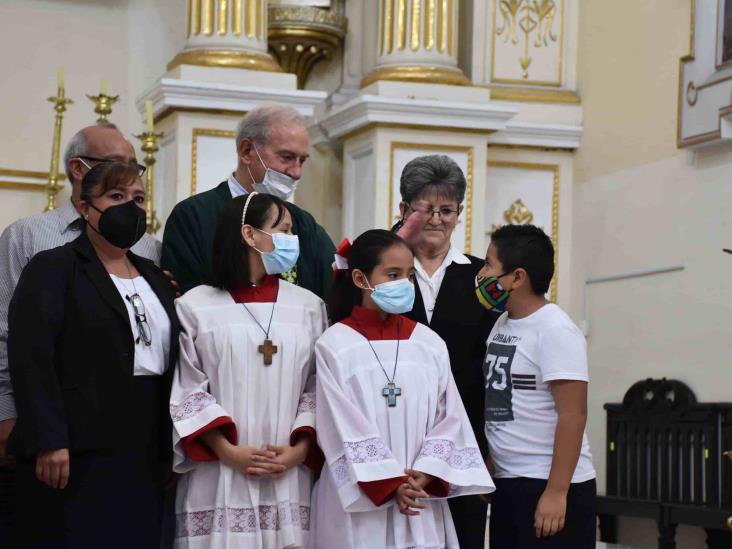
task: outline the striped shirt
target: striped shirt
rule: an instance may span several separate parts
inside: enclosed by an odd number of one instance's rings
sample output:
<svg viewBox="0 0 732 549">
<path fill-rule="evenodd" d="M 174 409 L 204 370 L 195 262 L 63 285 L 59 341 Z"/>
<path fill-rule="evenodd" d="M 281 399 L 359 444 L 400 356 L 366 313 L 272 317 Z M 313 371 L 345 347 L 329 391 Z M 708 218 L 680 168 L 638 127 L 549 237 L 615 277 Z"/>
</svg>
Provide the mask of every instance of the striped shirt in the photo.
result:
<svg viewBox="0 0 732 549">
<path fill-rule="evenodd" d="M 9 374 L 7 349 L 8 327 L 8 310 L 13 293 L 23 269 L 37 253 L 61 246 L 76 239 L 80 234 L 79 229 L 70 225 L 80 217 L 70 200 L 63 206 L 47 213 L 39 214 L 20 219 L 7 227 L 0 237 L 0 421 L 17 417 Z M 150 259 L 159 265 L 161 250 L 161 243 L 151 235 L 146 234 L 131 250 L 138 255 Z"/>
</svg>

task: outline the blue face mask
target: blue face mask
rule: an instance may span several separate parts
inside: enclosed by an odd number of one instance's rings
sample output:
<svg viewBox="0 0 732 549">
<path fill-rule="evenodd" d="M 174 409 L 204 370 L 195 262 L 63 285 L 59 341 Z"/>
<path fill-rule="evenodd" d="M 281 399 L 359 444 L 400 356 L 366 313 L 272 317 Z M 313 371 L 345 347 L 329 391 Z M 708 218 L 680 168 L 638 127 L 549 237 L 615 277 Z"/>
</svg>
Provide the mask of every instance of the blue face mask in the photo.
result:
<svg viewBox="0 0 732 549">
<path fill-rule="evenodd" d="M 368 289 L 372 290 L 371 296 L 376 305 L 383 311 L 390 314 L 402 314 L 411 311 L 413 307 L 415 296 L 414 284 L 407 278 L 377 284 L 374 289 L 368 282 Z"/>
<path fill-rule="evenodd" d="M 291 235 L 283 233 L 275 233 L 271 234 L 257 229 L 258 231 L 271 236 L 275 249 L 271 252 L 263 252 L 255 248 L 261 255 L 266 273 L 271 275 L 289 272 L 296 264 L 299 254 L 299 240 L 297 235 Z"/>
</svg>

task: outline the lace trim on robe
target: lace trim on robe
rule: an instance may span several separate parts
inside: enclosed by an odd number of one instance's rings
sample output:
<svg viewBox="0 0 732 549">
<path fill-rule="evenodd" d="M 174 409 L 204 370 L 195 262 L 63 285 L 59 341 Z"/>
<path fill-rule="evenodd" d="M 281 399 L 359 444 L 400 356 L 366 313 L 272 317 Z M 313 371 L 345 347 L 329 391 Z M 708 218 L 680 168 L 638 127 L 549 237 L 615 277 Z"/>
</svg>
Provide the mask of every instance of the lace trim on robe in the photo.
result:
<svg viewBox="0 0 732 549">
<path fill-rule="evenodd" d="M 185 420 L 197 414 L 206 408 L 216 403 L 214 397 L 208 393 L 200 391 L 191 394 L 179 405 L 170 404 L 170 411 L 173 422 L 177 422 Z"/>
<path fill-rule="evenodd" d="M 452 468 L 458 470 L 462 470 L 476 468 L 482 468 L 484 464 L 479 449 L 475 447 L 456 448 L 455 444 L 451 441 L 446 439 L 430 439 L 425 442 L 418 458 L 423 457 L 430 457 L 442 460 Z"/>
<path fill-rule="evenodd" d="M 196 537 L 225 532 L 234 533 L 254 533 L 265 530 L 272 530 L 277 531 L 289 526 L 294 526 L 308 532 L 310 524 L 310 506 L 287 503 L 282 503 L 277 505 L 264 505 L 240 508 L 228 507 L 176 514 L 176 537 Z"/>
</svg>

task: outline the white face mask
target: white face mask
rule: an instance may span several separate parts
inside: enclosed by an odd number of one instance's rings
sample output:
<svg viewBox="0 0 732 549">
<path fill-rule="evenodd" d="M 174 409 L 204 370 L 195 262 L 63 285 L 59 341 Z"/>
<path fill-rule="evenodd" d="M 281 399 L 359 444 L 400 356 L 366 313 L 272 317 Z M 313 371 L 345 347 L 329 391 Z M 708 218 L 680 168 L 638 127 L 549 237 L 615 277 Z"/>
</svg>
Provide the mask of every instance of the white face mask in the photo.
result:
<svg viewBox="0 0 732 549">
<path fill-rule="evenodd" d="M 288 200 L 296 189 L 299 180 L 295 180 L 286 174 L 274 170 L 268 167 L 263 161 L 255 145 L 253 145 L 256 153 L 260 161 L 266 170 L 264 177 L 260 183 L 255 182 L 250 170 L 247 168 L 252 179 L 254 190 L 261 193 L 273 195 L 283 200 Z"/>
</svg>

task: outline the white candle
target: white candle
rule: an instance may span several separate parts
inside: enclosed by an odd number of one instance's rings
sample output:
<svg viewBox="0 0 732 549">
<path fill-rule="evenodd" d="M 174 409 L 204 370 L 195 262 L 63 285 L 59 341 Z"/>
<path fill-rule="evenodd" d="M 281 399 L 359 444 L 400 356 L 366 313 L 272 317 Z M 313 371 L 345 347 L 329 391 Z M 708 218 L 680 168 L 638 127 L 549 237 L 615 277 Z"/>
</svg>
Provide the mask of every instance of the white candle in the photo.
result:
<svg viewBox="0 0 732 549">
<path fill-rule="evenodd" d="M 58 72 L 58 88 L 63 90 L 65 82 L 64 73 L 64 69 L 59 67 Z"/>
<path fill-rule="evenodd" d="M 148 100 L 145 102 L 146 110 L 147 128 L 148 132 L 154 132 L 153 115 L 153 106 L 152 101 Z"/>
<path fill-rule="evenodd" d="M 101 81 L 100 91 L 100 95 L 108 95 L 108 87 L 106 79 Z"/>
</svg>

